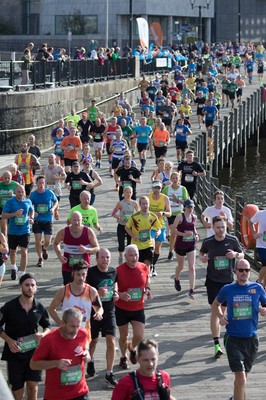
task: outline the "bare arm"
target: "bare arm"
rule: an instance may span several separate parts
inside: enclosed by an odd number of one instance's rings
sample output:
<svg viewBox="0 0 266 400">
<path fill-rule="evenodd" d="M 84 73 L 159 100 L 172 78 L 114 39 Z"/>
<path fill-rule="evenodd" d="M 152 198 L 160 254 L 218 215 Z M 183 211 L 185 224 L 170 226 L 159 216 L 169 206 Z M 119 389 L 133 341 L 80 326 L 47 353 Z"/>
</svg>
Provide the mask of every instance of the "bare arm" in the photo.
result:
<svg viewBox="0 0 266 400">
<path fill-rule="evenodd" d="M 51 317 L 56 323 L 60 328 L 62 321 L 60 318 L 56 310 L 62 303 L 64 298 L 65 288 L 62 288 L 58 290 L 48 308 L 48 311 Z"/>
</svg>

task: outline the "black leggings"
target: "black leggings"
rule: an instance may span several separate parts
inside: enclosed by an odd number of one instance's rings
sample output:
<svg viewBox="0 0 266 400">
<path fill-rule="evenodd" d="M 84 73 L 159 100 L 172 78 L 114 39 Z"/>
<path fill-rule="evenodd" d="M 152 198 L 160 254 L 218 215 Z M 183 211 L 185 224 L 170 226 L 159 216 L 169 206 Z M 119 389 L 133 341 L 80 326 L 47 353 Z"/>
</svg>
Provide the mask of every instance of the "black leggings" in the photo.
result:
<svg viewBox="0 0 266 400">
<path fill-rule="evenodd" d="M 118 224 L 117 226 L 117 230 L 118 246 L 118 250 L 119 252 L 123 252 L 125 249 L 125 237 L 127 240 L 127 247 L 131 242 L 131 238 L 127 233 L 124 225 Z"/>
</svg>

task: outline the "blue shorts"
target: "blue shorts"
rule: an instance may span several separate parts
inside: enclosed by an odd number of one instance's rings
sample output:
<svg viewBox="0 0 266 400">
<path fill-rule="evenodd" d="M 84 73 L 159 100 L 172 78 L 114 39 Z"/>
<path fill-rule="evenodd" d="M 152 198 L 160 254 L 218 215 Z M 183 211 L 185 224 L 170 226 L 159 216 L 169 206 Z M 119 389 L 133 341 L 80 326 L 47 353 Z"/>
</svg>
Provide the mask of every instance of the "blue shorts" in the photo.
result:
<svg viewBox="0 0 266 400">
<path fill-rule="evenodd" d="M 155 242 L 165 242 L 166 240 L 166 228 L 161 228 L 161 232 L 158 237 L 155 238 L 156 230 L 151 230 L 151 235 L 152 239 L 155 239 Z"/>
</svg>

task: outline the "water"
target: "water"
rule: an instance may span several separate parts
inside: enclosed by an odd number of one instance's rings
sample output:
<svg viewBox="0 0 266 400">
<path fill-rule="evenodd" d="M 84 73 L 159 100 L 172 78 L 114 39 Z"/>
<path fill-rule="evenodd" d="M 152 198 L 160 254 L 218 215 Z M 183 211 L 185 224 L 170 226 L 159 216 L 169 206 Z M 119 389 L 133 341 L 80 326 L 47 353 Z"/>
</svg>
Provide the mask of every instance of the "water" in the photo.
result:
<svg viewBox="0 0 266 400">
<path fill-rule="evenodd" d="M 262 138 L 260 141 L 259 150 L 259 154 L 257 154 L 257 147 L 250 142 L 249 141 L 247 155 L 246 159 L 242 156 L 235 156 L 233 159 L 232 176 L 230 177 L 228 168 L 223 169 L 218 176 L 220 184 L 222 184 L 230 187 L 233 195 L 237 194 L 241 196 L 245 199 L 245 204 L 252 203 L 264 208 L 266 207 L 266 138 Z"/>
</svg>

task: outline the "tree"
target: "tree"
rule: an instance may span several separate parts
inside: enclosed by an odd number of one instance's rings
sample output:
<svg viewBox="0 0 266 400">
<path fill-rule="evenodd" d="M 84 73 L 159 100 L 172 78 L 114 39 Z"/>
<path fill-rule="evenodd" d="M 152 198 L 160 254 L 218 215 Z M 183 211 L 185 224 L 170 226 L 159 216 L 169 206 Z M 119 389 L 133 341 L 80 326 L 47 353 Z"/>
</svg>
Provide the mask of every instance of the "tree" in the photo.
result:
<svg viewBox="0 0 266 400">
<path fill-rule="evenodd" d="M 63 28 L 64 28 L 66 32 L 70 29 L 73 35 L 81 35 L 85 34 L 85 24 L 84 17 L 85 16 L 81 15 L 81 11 L 77 9 L 75 9 L 72 15 L 68 15 L 64 17 L 63 22 Z"/>
</svg>

